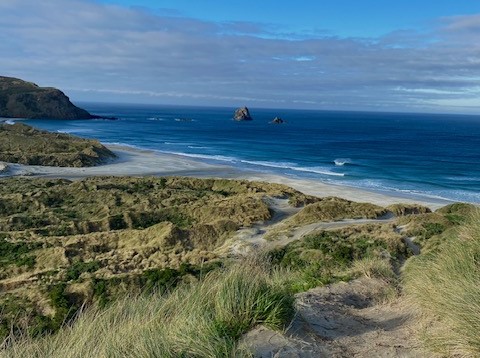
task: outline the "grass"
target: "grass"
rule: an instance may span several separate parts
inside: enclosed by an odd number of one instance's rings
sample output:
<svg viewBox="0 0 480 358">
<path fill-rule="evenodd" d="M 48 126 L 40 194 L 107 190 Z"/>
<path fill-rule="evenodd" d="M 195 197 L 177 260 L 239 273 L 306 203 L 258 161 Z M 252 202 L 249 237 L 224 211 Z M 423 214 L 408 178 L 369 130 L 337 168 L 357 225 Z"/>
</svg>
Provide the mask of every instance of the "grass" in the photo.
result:
<svg viewBox="0 0 480 358">
<path fill-rule="evenodd" d="M 104 162 L 109 159 L 116 157 L 114 153 L 95 140 L 85 139 L 66 134 L 56 133 L 50 133 L 46 131 L 36 129 L 21 123 L 17 123 L 13 125 L 0 124 L 0 160 L 7 162 L 24 164 L 29 165 L 46 165 L 64 167 L 85 167 L 97 165 Z"/>
<path fill-rule="evenodd" d="M 375 219 L 387 213 L 387 210 L 374 204 L 366 203 L 358 203 L 335 197 L 325 197 L 314 203 L 308 205 L 288 220 L 289 224 L 293 226 L 305 225 L 321 221 L 334 221 L 344 219 Z"/>
<path fill-rule="evenodd" d="M 427 330 L 423 337 L 428 345 L 434 350 L 448 356 L 476 357 L 480 356 L 480 214 L 478 210 L 462 228 L 457 236 L 447 241 L 435 251 L 411 260 L 408 264 L 404 279 L 405 291 L 413 303 L 418 306 L 426 321 L 437 321 L 433 328 Z"/>
<path fill-rule="evenodd" d="M 64 327 L 58 334 L 35 340 L 27 337 L 7 342 L 7 348 L 0 353 L 0 357 L 60 357 L 64 358 L 75 357 L 236 357 L 248 355 L 237 346 L 238 338 L 256 325 L 262 324 L 275 329 L 280 329 L 288 322 L 293 313 L 293 296 L 285 287 L 280 275 L 257 259 L 237 263 L 226 269 L 213 271 L 201 280 L 191 284 L 181 285 L 171 293 L 166 295 L 156 294 L 125 298 L 111 305 L 104 310 L 91 309 L 81 314 L 71 326 Z"/>
<path fill-rule="evenodd" d="M 297 278 L 290 282 L 292 290 L 296 292 L 301 292 L 317 286 L 343 281 L 347 281 L 355 277 L 364 276 L 384 279 L 387 282 L 393 283 L 394 276 L 391 265 L 408 254 L 406 248 L 399 235 L 393 232 L 390 226 L 375 225 L 367 224 L 343 229 L 315 232 L 306 236 L 283 247 L 277 248 L 270 252 L 272 262 L 285 269 L 290 270 Z"/>
</svg>

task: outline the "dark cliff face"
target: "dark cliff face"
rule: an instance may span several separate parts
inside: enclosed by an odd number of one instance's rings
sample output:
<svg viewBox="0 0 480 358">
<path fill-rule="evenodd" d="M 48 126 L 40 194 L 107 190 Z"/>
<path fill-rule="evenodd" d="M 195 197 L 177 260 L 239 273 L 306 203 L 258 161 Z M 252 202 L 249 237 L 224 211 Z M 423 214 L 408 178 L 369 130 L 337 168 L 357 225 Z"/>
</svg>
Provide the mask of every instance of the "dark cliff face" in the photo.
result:
<svg viewBox="0 0 480 358">
<path fill-rule="evenodd" d="M 14 78 L 0 76 L 0 117 L 15 118 L 40 119 L 89 119 L 93 116 L 86 111 L 73 105 L 65 94 L 57 89 L 40 87 L 33 83 Z"/>
</svg>

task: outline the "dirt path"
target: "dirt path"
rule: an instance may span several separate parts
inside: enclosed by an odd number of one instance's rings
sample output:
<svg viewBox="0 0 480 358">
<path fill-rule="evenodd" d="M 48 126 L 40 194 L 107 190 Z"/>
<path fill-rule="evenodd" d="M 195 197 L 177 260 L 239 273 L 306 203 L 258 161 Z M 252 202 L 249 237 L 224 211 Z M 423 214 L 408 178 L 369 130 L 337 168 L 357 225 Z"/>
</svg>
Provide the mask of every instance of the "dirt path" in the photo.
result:
<svg viewBox="0 0 480 358">
<path fill-rule="evenodd" d="M 231 253 L 235 255 L 246 253 L 252 248 L 256 248 L 260 247 L 269 248 L 284 246 L 293 241 L 297 240 L 310 233 L 319 230 L 323 230 L 338 229 L 353 225 L 360 225 L 370 223 L 387 223 L 393 220 L 390 216 L 377 219 L 348 219 L 332 222 L 320 222 L 282 230 L 285 225 L 284 221 L 300 211 L 302 209 L 290 206 L 287 199 L 269 198 L 268 203 L 269 207 L 274 213 L 273 217 L 267 222 L 256 224 L 251 227 L 238 230 L 236 234 L 229 245 L 231 248 Z M 275 239 L 270 241 L 265 239 L 268 234 L 275 231 L 279 231 Z"/>
<path fill-rule="evenodd" d="M 253 349 L 255 358 L 318 357 L 401 357 L 406 358 L 429 357 L 428 353 L 424 352 L 413 337 L 414 323 L 408 315 L 408 307 L 404 306 L 398 298 L 388 303 L 378 303 L 378 300 L 388 288 L 387 284 L 379 280 L 363 278 L 346 283 L 339 283 L 314 289 L 297 295 L 296 300 L 297 313 L 292 323 L 283 335 L 263 327 L 259 327 L 247 335 L 242 343 Z"/>
</svg>

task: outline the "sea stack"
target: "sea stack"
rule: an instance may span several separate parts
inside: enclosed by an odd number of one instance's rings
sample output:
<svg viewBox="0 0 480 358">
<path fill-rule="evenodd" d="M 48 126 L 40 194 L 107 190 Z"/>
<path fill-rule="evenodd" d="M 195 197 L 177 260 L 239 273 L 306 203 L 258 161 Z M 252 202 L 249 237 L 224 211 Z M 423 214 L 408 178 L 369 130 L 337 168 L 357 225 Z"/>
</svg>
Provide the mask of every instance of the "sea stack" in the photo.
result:
<svg viewBox="0 0 480 358">
<path fill-rule="evenodd" d="M 45 87 L 40 87 L 33 83 L 24 81 L 20 79 L 0 76 L 0 117 L 9 118 L 44 119 L 84 119 L 99 118 L 98 116 L 94 116 L 82 109 L 75 106 L 63 92 L 55 88 Z"/>
<path fill-rule="evenodd" d="M 251 116 L 247 107 L 243 107 L 236 109 L 234 115 L 234 120 L 239 121 L 244 121 L 253 120 L 253 118 Z"/>
<path fill-rule="evenodd" d="M 274 124 L 280 124 L 284 123 L 284 120 L 278 117 L 276 117 L 269 123 Z"/>
</svg>

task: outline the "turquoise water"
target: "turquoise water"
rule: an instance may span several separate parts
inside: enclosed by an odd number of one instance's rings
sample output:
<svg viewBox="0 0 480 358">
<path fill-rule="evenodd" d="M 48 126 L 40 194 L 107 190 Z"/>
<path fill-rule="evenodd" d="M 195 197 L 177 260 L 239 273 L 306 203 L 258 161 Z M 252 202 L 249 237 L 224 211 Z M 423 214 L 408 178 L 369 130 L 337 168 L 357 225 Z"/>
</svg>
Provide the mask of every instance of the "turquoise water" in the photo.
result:
<svg viewBox="0 0 480 358">
<path fill-rule="evenodd" d="M 226 164 L 252 170 L 310 179 L 397 194 L 443 198 L 452 200 L 480 203 L 480 116 L 316 111 L 262 109 L 250 109 L 254 120 L 247 122 L 236 122 L 232 120 L 234 108 L 221 108 L 94 104 L 81 104 L 92 113 L 119 117 L 117 121 L 102 120 L 72 121 L 28 120 L 29 124 L 49 130 L 69 133 L 90 138 L 96 138 L 105 143 L 116 143 L 193 157 L 203 161 Z M 287 122 L 279 125 L 268 123 L 277 115 Z"/>
</svg>

